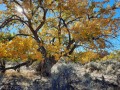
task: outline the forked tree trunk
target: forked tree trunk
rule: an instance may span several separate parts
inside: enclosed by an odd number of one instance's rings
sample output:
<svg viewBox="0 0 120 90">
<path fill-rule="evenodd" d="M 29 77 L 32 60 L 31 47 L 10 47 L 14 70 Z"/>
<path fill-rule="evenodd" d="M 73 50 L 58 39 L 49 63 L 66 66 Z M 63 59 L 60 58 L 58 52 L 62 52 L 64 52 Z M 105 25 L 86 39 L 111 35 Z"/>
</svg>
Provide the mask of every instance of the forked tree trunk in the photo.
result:
<svg viewBox="0 0 120 90">
<path fill-rule="evenodd" d="M 36 68 L 36 71 L 41 75 L 47 77 L 45 76 L 49 76 L 52 74 L 50 73 L 51 71 L 52 66 L 56 63 L 56 61 L 54 57 L 55 56 L 51 56 L 47 57 L 47 51 L 43 45 L 42 46 L 43 43 L 40 39 L 37 33 L 39 32 L 37 31 L 35 31 L 31 30 L 34 36 L 34 38 L 38 44 L 38 47 L 40 48 L 37 49 L 42 55 L 44 59 L 42 62 L 40 62 Z"/>
</svg>

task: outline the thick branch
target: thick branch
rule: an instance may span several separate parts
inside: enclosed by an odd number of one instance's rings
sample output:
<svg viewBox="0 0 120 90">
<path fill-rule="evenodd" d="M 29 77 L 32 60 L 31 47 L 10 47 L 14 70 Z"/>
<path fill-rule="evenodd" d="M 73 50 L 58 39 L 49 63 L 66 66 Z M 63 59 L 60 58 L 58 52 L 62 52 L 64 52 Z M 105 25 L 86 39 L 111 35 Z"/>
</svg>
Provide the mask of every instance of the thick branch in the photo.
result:
<svg viewBox="0 0 120 90">
<path fill-rule="evenodd" d="M 46 11 L 43 7 L 44 15 L 43 16 L 43 20 L 40 24 L 36 29 L 35 31 L 38 32 L 39 30 L 44 24 L 46 20 L 46 16 L 47 10 Z"/>
<path fill-rule="evenodd" d="M 15 15 L 10 16 L 12 17 L 6 19 L 0 26 L 0 28 L 3 28 L 8 24 L 13 21 L 21 21 L 19 22 L 23 23 L 28 26 L 27 21 L 22 20 L 19 16 Z"/>
<path fill-rule="evenodd" d="M 77 46 L 75 43 L 74 45 L 69 52 L 69 55 L 71 55 Z"/>
<path fill-rule="evenodd" d="M 66 28 L 68 32 L 69 42 L 70 44 L 71 38 L 70 32 L 67 25 L 65 22 L 65 19 L 64 21 L 61 17 L 60 19 L 64 22 L 63 23 Z"/>
<path fill-rule="evenodd" d="M 75 49 L 76 48 L 79 46 L 75 44 L 74 45 L 70 50 L 70 51 L 64 54 L 63 56 L 71 55 Z"/>
<path fill-rule="evenodd" d="M 73 38 L 68 44 L 67 46 L 67 50 L 69 50 L 71 46 L 75 41 Z"/>
<path fill-rule="evenodd" d="M 67 50 L 69 50 L 71 45 L 76 41 L 74 40 L 75 39 L 71 40 L 71 35 L 67 25 L 70 23 L 66 24 L 65 21 L 65 19 L 64 21 L 61 17 L 61 19 L 63 22 L 63 23 L 67 30 L 68 34 L 69 42 L 67 46 Z M 73 21 L 74 21 L 74 20 L 73 19 Z M 71 20 L 71 22 L 72 22 L 72 21 Z"/>
<path fill-rule="evenodd" d="M 15 66 L 5 68 L 5 70 L 12 69 L 17 70 L 15 69 L 19 68 L 23 66 L 26 66 L 30 64 L 31 64 L 37 60 L 28 60 L 28 61 L 21 63 Z"/>
</svg>

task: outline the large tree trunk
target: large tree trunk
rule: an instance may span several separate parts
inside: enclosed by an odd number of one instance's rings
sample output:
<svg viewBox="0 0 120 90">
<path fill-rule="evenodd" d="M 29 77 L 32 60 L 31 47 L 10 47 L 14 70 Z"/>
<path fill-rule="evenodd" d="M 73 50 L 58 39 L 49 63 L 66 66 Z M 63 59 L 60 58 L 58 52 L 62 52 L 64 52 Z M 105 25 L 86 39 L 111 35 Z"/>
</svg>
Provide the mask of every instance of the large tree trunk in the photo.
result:
<svg viewBox="0 0 120 90">
<path fill-rule="evenodd" d="M 5 73 L 6 69 L 5 71 L 5 65 L 6 63 L 4 59 L 1 59 L 0 62 L 0 71 L 3 73 Z"/>
<path fill-rule="evenodd" d="M 39 63 L 36 69 L 36 70 L 40 75 L 44 77 L 48 77 L 51 76 L 51 70 L 52 66 L 56 63 L 56 61 L 54 57 L 55 56 L 50 56 L 49 58 L 45 58 L 42 62 Z"/>
<path fill-rule="evenodd" d="M 55 56 L 49 56 L 48 58 L 47 53 L 47 51 L 43 45 L 43 43 L 40 39 L 37 33 L 37 31 L 33 31 L 34 38 L 38 44 L 38 48 L 39 46 L 38 51 L 41 52 L 42 55 L 44 59 L 42 62 L 40 62 L 36 68 L 36 70 L 40 75 L 44 76 L 44 77 L 52 75 L 51 74 L 51 72 L 50 74 L 52 66 L 56 63 L 56 61 L 54 57 Z"/>
</svg>

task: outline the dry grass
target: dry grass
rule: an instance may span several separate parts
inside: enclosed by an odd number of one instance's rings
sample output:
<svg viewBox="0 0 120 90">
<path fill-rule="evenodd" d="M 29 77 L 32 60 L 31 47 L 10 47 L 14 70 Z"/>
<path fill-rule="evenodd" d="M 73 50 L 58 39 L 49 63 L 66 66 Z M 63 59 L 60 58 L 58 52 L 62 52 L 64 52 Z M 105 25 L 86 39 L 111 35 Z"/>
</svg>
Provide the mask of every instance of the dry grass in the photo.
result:
<svg viewBox="0 0 120 90">
<path fill-rule="evenodd" d="M 28 70 L 22 70 L 19 72 L 18 72 L 14 70 L 7 70 L 4 75 L 7 77 L 13 77 L 11 76 L 21 77 L 19 76 L 26 77 L 28 79 L 34 79 L 32 78 L 36 77 L 35 71 L 31 70 L 32 71 Z"/>
</svg>

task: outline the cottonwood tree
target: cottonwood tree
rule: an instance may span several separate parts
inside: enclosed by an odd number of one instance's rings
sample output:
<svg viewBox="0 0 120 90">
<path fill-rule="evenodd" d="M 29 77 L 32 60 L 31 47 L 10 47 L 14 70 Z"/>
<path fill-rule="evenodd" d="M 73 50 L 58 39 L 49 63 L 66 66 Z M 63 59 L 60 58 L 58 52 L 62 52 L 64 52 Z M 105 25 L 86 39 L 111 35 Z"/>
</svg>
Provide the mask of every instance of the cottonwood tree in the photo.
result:
<svg viewBox="0 0 120 90">
<path fill-rule="evenodd" d="M 43 72 L 45 73 L 49 73 L 50 69 L 55 62 L 55 61 L 60 59 L 61 58 L 59 57 L 72 55 L 75 49 L 80 47 L 95 50 L 103 49 L 107 47 L 112 44 L 108 41 L 109 38 L 113 38 L 117 36 L 118 34 L 120 22 L 119 18 L 115 18 L 116 13 L 116 9 L 119 9 L 119 2 L 115 2 L 115 4 L 113 5 L 109 5 L 109 0 L 107 0 L 96 2 L 93 0 L 1 0 L 0 3 L 5 5 L 6 6 L 6 10 L 0 11 L 0 28 L 2 31 L 11 30 L 11 28 L 17 32 L 15 36 L 14 37 L 20 36 L 31 37 L 35 40 L 38 47 L 37 50 L 41 53 L 43 61 L 42 63 L 43 64 L 38 66 L 38 70 L 40 70 L 39 68 L 43 67 Z"/>
</svg>

